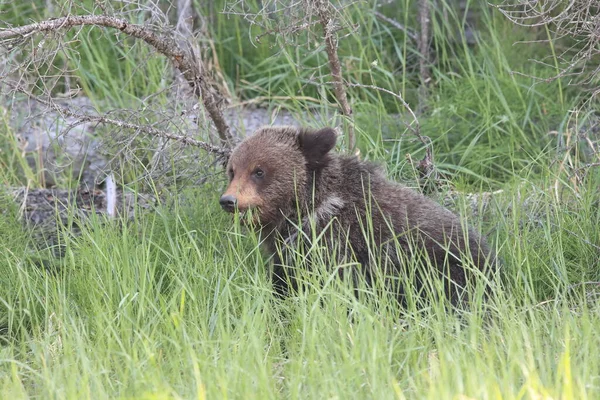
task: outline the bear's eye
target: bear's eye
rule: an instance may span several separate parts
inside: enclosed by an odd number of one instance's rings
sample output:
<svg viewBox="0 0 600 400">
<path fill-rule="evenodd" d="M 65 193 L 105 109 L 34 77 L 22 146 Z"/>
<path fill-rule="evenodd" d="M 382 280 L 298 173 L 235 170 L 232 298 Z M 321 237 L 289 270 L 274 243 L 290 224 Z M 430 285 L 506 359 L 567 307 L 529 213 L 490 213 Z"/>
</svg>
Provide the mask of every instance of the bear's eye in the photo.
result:
<svg viewBox="0 0 600 400">
<path fill-rule="evenodd" d="M 257 178 L 261 178 L 264 177 L 265 173 L 262 169 L 258 168 L 254 170 L 253 175 L 257 177 Z"/>
<path fill-rule="evenodd" d="M 232 170 L 231 168 L 228 172 L 229 178 L 231 180 L 233 180 L 234 176 L 233 168 Z"/>
</svg>

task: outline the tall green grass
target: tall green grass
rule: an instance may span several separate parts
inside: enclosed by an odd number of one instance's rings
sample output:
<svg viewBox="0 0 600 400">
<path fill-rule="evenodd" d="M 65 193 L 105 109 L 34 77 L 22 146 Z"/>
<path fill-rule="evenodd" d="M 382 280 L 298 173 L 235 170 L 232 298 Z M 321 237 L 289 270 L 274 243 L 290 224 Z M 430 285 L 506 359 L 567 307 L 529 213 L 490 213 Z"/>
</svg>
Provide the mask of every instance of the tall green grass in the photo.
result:
<svg viewBox="0 0 600 400">
<path fill-rule="evenodd" d="M 0 393 L 3 398 L 226 398 L 455 398 L 460 395 L 475 398 L 517 398 L 542 396 L 567 399 L 594 398 L 599 394 L 598 332 L 600 315 L 593 287 L 579 282 L 599 281 L 597 251 L 599 214 L 592 201 L 596 190 L 587 187 L 570 205 L 557 203 L 527 186 L 516 186 L 497 197 L 482 229 L 489 233 L 503 260 L 501 279 L 487 303 L 476 302 L 466 310 L 451 311 L 434 302 L 424 309 L 410 304 L 404 309 L 382 293 L 356 298 L 351 286 L 332 278 L 331 272 L 318 268 L 305 278 L 304 290 L 284 301 L 274 299 L 256 235 L 239 229 L 217 206 L 218 188 L 188 191 L 186 201 L 163 206 L 115 229 L 117 221 L 91 220 L 80 237 L 65 236 L 66 256 L 57 262 L 59 271 L 45 272 L 28 261 L 18 225 L 4 226 L 13 234 L 0 236 L 2 253 L 0 320 L 3 326 L 0 353 Z M 517 204 L 527 195 L 535 203 L 526 211 Z"/>
</svg>

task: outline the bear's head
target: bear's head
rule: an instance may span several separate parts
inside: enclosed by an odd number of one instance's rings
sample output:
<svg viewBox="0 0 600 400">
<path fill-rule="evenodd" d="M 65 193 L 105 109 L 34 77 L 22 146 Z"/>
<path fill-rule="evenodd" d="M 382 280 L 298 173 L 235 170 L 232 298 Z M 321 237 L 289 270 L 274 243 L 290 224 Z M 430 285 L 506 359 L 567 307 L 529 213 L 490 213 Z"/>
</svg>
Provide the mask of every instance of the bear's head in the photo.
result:
<svg viewBox="0 0 600 400">
<path fill-rule="evenodd" d="M 238 211 L 244 224 L 252 223 L 264 226 L 282 221 L 297 205 L 297 201 L 306 191 L 308 182 L 312 182 L 311 177 L 327 166 L 330 160 L 329 152 L 335 145 L 337 136 L 334 130 L 329 128 L 313 131 L 284 126 L 261 128 L 234 148 L 229 158 L 226 171 L 229 179 L 229 186 L 219 200 L 223 209 L 232 213 Z M 251 218 L 245 218 L 246 211 L 251 211 Z"/>
</svg>

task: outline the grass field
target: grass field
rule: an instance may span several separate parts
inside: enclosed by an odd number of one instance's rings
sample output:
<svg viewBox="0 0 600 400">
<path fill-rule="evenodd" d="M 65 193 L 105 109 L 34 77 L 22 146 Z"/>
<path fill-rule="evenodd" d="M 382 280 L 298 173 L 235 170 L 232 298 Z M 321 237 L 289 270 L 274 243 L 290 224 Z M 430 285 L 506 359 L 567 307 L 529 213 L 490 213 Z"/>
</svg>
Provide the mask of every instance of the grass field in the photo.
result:
<svg viewBox="0 0 600 400">
<path fill-rule="evenodd" d="M 543 39 L 549 32 L 515 27 L 494 9 L 468 0 L 467 8 L 474 10 L 478 35 L 475 43 L 467 42 L 462 23 L 466 15 L 442 1 L 432 22 L 432 78 L 420 119 L 422 133 L 432 138 L 436 167 L 462 194 L 452 208 L 489 237 L 502 260 L 502 270 L 490 299 L 463 310 L 451 310 L 435 300 L 426 307 L 401 308 L 385 294 L 365 293 L 357 298 L 349 286 L 332 278 L 329 271 L 319 270 L 307 280 L 307 290 L 281 302 L 274 299 L 256 236 L 238 227 L 217 205 L 225 183 L 224 174 L 201 186 L 183 188 L 160 204 L 128 221 L 95 218 L 83 226 L 81 235 L 61 234 L 64 257 L 31 252 L 31 234 L 20 226 L 18 205 L 0 195 L 0 399 L 85 399 L 257 398 L 330 399 L 600 399 L 600 172 L 592 167 L 582 179 L 573 179 L 575 170 L 594 160 L 576 142 L 577 133 L 593 110 L 574 112 L 586 99 L 584 94 L 565 80 L 534 84 L 534 80 L 511 71 L 544 77 L 557 72 L 551 56 L 569 43 L 514 45 L 517 41 Z M 210 31 L 226 84 L 242 101 L 265 95 L 270 108 L 285 108 L 299 114 L 307 108 L 324 115 L 335 109 L 329 91 L 325 52 L 265 39 L 254 47 L 255 28 L 238 16 L 220 14 L 223 2 L 198 7 L 211 18 Z M 69 63 L 85 94 L 102 107 L 141 109 L 144 97 L 156 92 L 152 106 L 169 103 L 163 91 L 168 63 L 142 45 L 91 29 L 53 60 L 56 64 Z M 372 3 L 359 3 L 345 9 L 344 16 L 360 26 L 339 42 L 346 80 L 400 92 L 416 109 L 420 84 L 416 48 L 410 37 L 374 16 Z M 354 87 L 349 90 L 362 157 L 383 163 L 393 178 L 415 186 L 415 172 L 405 154 L 419 161 L 424 150 L 398 121 L 407 115 L 398 99 L 383 92 Z M 26 164 L 11 131 L 9 103 L 0 105 L 0 185 L 40 185 L 36 169 Z M 55 16 L 38 0 L 26 9 L 20 2 L 5 3 L 2 20 L 18 25 Z M 416 1 L 397 1 L 376 10 L 416 30 Z M 496 191 L 485 209 L 473 216 L 467 194 Z M 81 14 L 93 7 L 94 2 L 86 0 L 73 9 Z M 301 34 L 295 39 L 312 43 L 314 37 Z M 550 57 L 545 66 L 528 59 Z M 49 268 L 40 268 L 40 259 L 50 259 Z M 129 18 L 143 18 L 129 9 Z"/>
</svg>

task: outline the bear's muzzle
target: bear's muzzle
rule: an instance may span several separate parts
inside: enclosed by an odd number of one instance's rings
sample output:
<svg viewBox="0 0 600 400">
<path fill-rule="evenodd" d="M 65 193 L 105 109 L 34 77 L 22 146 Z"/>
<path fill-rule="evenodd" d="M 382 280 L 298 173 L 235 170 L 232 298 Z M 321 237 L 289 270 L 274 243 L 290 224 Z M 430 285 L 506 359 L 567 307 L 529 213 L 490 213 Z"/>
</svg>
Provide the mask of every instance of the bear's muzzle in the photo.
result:
<svg viewBox="0 0 600 400">
<path fill-rule="evenodd" d="M 224 210 L 231 213 L 235 212 L 236 207 L 237 203 L 237 199 L 232 195 L 224 194 L 226 195 L 221 196 L 219 203 Z"/>
</svg>

